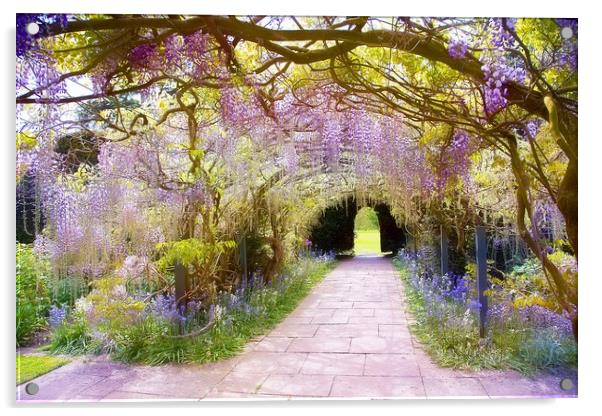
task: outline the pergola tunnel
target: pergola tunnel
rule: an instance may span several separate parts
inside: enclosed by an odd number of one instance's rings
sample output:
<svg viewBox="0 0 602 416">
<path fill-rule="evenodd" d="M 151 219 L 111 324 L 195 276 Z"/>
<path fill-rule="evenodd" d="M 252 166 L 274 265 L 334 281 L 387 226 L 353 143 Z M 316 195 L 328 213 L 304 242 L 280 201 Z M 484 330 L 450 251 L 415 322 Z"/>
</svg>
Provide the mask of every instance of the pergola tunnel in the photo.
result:
<svg viewBox="0 0 602 416">
<path fill-rule="evenodd" d="M 577 365 L 578 313 L 578 122 L 577 19 L 540 18 L 480 18 L 49 14 L 17 14 L 16 167 L 17 347 L 42 345 L 49 355 L 109 354 L 111 360 L 156 365 L 176 362 L 204 364 L 229 358 L 255 347 L 286 355 L 292 374 L 311 375 L 312 354 L 347 354 L 340 359 L 349 365 L 326 381 L 384 366 L 360 354 L 401 354 L 411 343 L 396 342 L 411 332 L 438 368 L 495 369 L 533 374 L 575 374 Z M 319 351 L 319 339 L 332 339 L 333 350 Z M 423 377 L 418 369 L 410 377 Z"/>
</svg>

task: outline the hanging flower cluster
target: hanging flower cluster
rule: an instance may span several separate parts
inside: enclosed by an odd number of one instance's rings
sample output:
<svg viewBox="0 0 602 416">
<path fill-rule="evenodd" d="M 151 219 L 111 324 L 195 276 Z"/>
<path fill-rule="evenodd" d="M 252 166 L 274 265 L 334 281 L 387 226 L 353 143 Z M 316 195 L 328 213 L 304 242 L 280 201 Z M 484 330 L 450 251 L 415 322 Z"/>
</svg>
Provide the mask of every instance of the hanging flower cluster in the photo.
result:
<svg viewBox="0 0 602 416">
<path fill-rule="evenodd" d="M 487 60 L 482 69 L 486 83 L 482 88 L 485 100 L 485 109 L 488 114 L 493 114 L 506 107 L 508 91 L 506 85 L 510 82 L 515 82 L 522 85 L 526 80 L 526 72 L 523 68 L 516 66 L 511 66 L 501 61 L 494 62 L 493 60 Z"/>
<path fill-rule="evenodd" d="M 468 45 L 465 40 L 458 38 L 454 38 L 449 41 L 448 47 L 448 55 L 454 59 L 461 59 L 465 56 L 468 49 Z"/>
</svg>

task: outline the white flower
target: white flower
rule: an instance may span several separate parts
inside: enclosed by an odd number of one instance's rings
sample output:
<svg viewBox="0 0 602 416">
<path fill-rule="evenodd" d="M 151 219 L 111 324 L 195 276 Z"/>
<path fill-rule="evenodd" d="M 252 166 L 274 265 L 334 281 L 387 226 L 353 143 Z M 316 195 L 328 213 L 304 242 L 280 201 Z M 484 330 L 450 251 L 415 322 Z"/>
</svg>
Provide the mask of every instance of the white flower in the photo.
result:
<svg viewBox="0 0 602 416">
<path fill-rule="evenodd" d="M 472 318 L 471 311 L 469 307 L 465 312 L 462 320 L 463 324 L 467 326 L 471 324 L 473 319 Z"/>
<path fill-rule="evenodd" d="M 121 269 L 120 268 L 119 274 L 126 278 L 136 279 L 140 278 L 143 274 L 148 265 L 148 259 L 145 257 L 141 257 L 133 255 L 127 257 L 124 262 Z"/>
<path fill-rule="evenodd" d="M 91 314 L 94 308 L 94 307 L 91 301 L 90 301 L 85 297 L 81 297 L 75 301 L 75 308 L 76 312 L 84 314 L 87 316 Z"/>
<path fill-rule="evenodd" d="M 223 313 L 223 308 L 219 305 L 215 305 L 214 312 L 214 319 L 217 321 L 221 320 Z"/>
<path fill-rule="evenodd" d="M 127 295 L 127 291 L 125 286 L 123 285 L 118 285 L 113 288 L 112 293 L 115 297 L 120 298 L 125 298 Z"/>
</svg>

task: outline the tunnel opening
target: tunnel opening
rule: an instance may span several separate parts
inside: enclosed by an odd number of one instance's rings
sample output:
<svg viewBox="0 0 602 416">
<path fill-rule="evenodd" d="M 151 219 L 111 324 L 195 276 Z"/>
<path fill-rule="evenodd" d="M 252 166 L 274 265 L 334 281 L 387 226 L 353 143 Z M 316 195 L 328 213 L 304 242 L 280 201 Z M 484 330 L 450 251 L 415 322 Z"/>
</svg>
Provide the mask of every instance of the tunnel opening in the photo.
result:
<svg viewBox="0 0 602 416">
<path fill-rule="evenodd" d="M 363 254 L 356 249 L 356 218 L 361 210 L 367 208 L 373 210 L 378 224 L 378 239 L 379 253 L 374 254 L 395 254 L 406 245 L 406 231 L 402 225 L 398 225 L 392 214 L 388 204 L 380 202 L 369 202 L 359 205 L 355 198 L 351 197 L 337 205 L 326 208 L 310 231 L 310 238 L 313 249 L 322 252 L 334 252 L 342 255 Z M 371 221 L 375 218 L 370 215 Z M 374 238 L 374 234 L 368 237 Z M 367 214 L 360 214 L 360 217 Z"/>
<path fill-rule="evenodd" d="M 357 255 L 378 255 L 382 253 L 380 245 L 380 229 L 378 219 L 376 212 L 372 207 L 365 206 L 358 210 L 355 218 L 354 239 L 354 253 Z"/>
</svg>

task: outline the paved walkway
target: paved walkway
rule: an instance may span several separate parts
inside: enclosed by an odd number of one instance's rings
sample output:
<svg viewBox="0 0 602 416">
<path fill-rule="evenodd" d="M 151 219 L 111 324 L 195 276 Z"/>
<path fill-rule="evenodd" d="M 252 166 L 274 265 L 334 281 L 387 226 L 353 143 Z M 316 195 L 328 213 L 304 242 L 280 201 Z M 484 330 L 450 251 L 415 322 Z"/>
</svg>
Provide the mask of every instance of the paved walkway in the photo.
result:
<svg viewBox="0 0 602 416">
<path fill-rule="evenodd" d="M 323 280 L 289 317 L 268 334 L 249 343 L 243 353 L 233 359 L 206 365 L 168 365 L 156 367 L 126 365 L 110 361 L 106 357 L 74 362 L 35 380 L 40 389 L 36 396 L 28 396 L 21 385 L 16 394 L 19 400 L 101 401 L 134 400 L 184 400 L 243 398 L 276 399 L 317 397 L 364 398 L 507 397 L 542 397 L 574 395 L 576 391 L 564 392 L 559 387 L 560 378 L 547 376 L 532 380 L 513 372 L 486 371 L 478 372 L 456 371 L 439 367 L 433 363 L 410 333 L 408 327 L 408 316 L 403 304 L 403 287 L 389 260 L 379 257 L 358 257 L 343 262 Z"/>
</svg>

